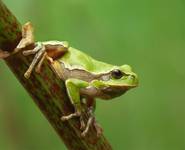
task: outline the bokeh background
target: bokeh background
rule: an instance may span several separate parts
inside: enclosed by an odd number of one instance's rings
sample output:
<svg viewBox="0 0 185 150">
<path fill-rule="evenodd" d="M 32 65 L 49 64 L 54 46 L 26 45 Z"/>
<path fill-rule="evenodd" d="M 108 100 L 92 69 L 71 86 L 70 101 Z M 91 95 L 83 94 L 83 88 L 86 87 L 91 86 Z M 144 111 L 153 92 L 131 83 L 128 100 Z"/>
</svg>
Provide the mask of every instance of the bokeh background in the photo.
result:
<svg viewBox="0 0 185 150">
<path fill-rule="evenodd" d="M 185 1 L 181 0 L 95 0 L 88 1 L 86 0 L 57 0 L 53 1 L 49 0 L 3 0 L 16 16 L 22 24 L 30 20 L 35 25 L 35 34 L 37 40 L 68 40 L 72 46 L 81 50 L 100 60 L 114 64 L 130 64 L 138 74 L 140 78 L 140 86 L 122 96 L 111 101 L 97 101 L 96 116 L 104 129 L 104 133 L 111 143 L 114 150 L 185 150 Z M 10 71 L 3 61 L 0 62 L 0 150 L 66 150 L 65 146 L 60 140 L 52 128 L 12 73 Z"/>
</svg>

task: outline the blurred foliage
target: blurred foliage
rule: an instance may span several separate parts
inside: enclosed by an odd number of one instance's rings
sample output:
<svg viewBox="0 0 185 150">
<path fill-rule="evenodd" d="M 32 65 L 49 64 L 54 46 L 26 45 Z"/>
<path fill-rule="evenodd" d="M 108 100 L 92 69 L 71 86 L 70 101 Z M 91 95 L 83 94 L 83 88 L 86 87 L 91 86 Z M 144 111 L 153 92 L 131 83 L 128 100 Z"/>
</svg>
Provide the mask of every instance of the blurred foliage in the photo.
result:
<svg viewBox="0 0 185 150">
<path fill-rule="evenodd" d="M 81 0 L 31 0 L 27 1 L 23 0 L 3 0 L 23 24 L 29 20 L 35 25 L 35 32 L 37 40 L 68 40 L 72 46 L 81 50 L 100 60 L 114 64 L 130 64 L 138 74 L 140 78 L 140 86 L 120 97 L 108 102 L 98 100 L 96 114 L 99 121 L 104 129 L 104 133 L 112 144 L 115 150 L 185 150 L 185 144 L 185 60 L 185 2 L 182 0 L 143 0 L 139 1 L 135 0 L 95 0 L 91 1 Z M 28 95 L 5 64 L 1 60 L 0 65 L 0 149 L 5 150 L 52 150 L 65 149 L 55 132 Z"/>
</svg>

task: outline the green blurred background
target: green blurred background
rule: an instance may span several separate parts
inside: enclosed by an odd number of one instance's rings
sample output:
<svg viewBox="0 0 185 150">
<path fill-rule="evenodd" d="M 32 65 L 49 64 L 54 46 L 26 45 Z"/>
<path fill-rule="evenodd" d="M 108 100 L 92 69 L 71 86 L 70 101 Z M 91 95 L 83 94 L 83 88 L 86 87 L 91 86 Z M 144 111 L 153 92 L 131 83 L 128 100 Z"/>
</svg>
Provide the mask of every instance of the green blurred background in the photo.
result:
<svg viewBox="0 0 185 150">
<path fill-rule="evenodd" d="M 57 0 L 53 1 L 49 0 L 3 0 L 17 17 L 22 24 L 30 20 L 35 27 L 36 40 L 68 40 L 72 46 L 81 50 L 102 61 L 120 65 L 126 63 L 131 65 L 138 74 L 140 78 L 140 86 L 120 97 L 108 102 L 104 101 L 97 101 L 96 117 L 104 128 L 104 133 L 111 143 L 114 150 L 185 150 L 185 0 L 90 0 Z M 0 150 L 67 150 L 52 128 L 12 73 L 2 60 L 0 63 Z"/>
</svg>

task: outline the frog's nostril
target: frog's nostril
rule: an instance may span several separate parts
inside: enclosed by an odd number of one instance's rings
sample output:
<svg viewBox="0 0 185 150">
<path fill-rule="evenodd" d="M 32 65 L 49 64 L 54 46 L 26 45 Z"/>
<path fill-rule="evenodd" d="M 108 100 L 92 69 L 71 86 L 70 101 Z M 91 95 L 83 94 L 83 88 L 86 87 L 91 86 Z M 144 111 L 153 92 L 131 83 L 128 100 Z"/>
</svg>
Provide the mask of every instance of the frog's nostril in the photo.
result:
<svg viewBox="0 0 185 150">
<path fill-rule="evenodd" d="M 128 75 L 128 79 L 131 80 L 133 80 L 135 77 L 132 75 Z"/>
</svg>

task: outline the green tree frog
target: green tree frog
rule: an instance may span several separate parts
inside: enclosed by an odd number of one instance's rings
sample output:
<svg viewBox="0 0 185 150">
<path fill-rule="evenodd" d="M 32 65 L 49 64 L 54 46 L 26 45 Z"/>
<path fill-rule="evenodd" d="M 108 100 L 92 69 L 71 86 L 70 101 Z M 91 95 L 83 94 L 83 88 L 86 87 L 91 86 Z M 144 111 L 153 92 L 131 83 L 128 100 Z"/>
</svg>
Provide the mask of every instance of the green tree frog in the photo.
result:
<svg viewBox="0 0 185 150">
<path fill-rule="evenodd" d="M 32 71 L 35 67 L 36 72 L 40 72 L 40 69 L 44 60 L 46 59 L 50 60 L 51 63 L 57 61 L 58 63 L 58 70 L 60 78 L 65 82 L 67 93 L 69 98 L 75 109 L 75 112 L 65 116 L 61 117 L 62 122 L 78 116 L 81 124 L 82 133 L 82 137 L 86 135 L 88 131 L 90 126 L 93 125 L 97 131 L 97 135 L 100 135 L 102 133 L 102 129 L 96 121 L 94 116 L 95 102 L 95 98 L 99 98 L 107 100 L 114 98 L 123 94 L 128 90 L 137 86 L 138 84 L 138 76 L 133 72 L 131 67 L 128 65 L 117 66 L 105 63 L 94 59 L 88 55 L 74 48 L 69 46 L 68 42 L 56 41 L 36 42 L 34 41 L 33 30 L 31 23 L 27 23 L 23 26 L 22 33 L 22 39 L 13 53 L 15 53 L 31 44 L 33 44 L 35 48 L 30 50 L 23 51 L 23 55 L 28 56 L 26 55 L 36 54 L 31 64 L 26 72 L 24 76 L 27 78 L 29 78 Z M 83 120 L 82 113 L 82 99 L 85 99 L 88 107 L 88 112 L 89 116 L 90 116 L 86 125 Z M 8 57 L 8 53 L 1 53 L 0 57 Z"/>
</svg>

